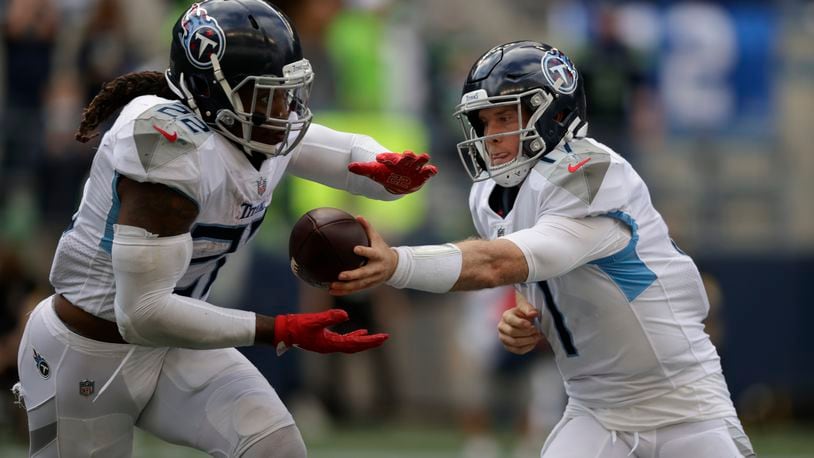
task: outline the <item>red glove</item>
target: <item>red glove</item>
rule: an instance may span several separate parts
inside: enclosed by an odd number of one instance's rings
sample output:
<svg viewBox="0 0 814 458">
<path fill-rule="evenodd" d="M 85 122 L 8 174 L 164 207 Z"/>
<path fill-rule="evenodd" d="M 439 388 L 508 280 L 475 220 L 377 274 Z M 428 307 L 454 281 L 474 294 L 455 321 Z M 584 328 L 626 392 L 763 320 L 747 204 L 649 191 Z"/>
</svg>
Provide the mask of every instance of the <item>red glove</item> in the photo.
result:
<svg viewBox="0 0 814 458">
<path fill-rule="evenodd" d="M 306 350 L 322 353 L 330 353 L 334 352 L 353 353 L 377 347 L 381 345 L 389 336 L 388 334 L 369 334 L 363 329 L 344 334 L 339 334 L 325 328 L 348 320 L 348 315 L 346 311 L 339 309 L 331 309 L 327 311 L 316 313 L 276 315 L 274 325 L 274 335 L 273 344 L 278 348 L 278 354 L 291 346 L 297 346 Z"/>
<path fill-rule="evenodd" d="M 366 176 L 381 184 L 390 192 L 394 194 L 407 194 L 416 191 L 430 178 L 439 171 L 435 165 L 425 165 L 430 159 L 429 155 L 425 153 L 417 156 L 412 151 L 406 151 L 402 154 L 389 152 L 377 154 L 375 162 L 353 162 L 348 165 L 348 170 L 356 174 Z"/>
</svg>

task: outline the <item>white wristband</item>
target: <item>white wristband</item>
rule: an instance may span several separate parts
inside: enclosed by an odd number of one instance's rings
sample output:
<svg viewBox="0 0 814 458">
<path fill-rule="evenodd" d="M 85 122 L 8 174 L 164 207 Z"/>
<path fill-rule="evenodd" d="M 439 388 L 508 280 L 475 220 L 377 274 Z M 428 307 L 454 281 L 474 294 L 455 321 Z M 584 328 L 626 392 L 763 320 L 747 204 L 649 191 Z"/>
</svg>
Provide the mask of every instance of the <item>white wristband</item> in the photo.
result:
<svg viewBox="0 0 814 458">
<path fill-rule="evenodd" d="M 395 272 L 386 284 L 398 288 L 407 288 L 437 293 L 444 293 L 450 291 L 459 278 L 462 268 L 462 251 L 455 245 L 450 243 L 443 245 L 432 245 L 412 247 L 404 246 L 394 248 L 398 253 L 398 262 Z"/>
</svg>

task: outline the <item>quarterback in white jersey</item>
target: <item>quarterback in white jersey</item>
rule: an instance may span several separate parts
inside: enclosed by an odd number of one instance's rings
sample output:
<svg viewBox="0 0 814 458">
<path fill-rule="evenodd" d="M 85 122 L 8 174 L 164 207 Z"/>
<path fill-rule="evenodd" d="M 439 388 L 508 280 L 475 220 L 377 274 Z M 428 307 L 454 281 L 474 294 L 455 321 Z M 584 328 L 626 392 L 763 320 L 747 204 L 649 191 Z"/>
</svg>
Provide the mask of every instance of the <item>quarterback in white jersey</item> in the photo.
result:
<svg viewBox="0 0 814 458">
<path fill-rule="evenodd" d="M 425 155 L 389 153 L 371 137 L 339 132 L 312 123 L 308 97 L 313 75 L 291 23 L 269 3 L 261 0 L 215 0 L 192 4 L 174 26 L 169 71 L 126 74 L 107 84 L 85 111 L 77 138 L 85 142 L 102 121 L 122 109 L 101 140 L 78 210 L 57 246 L 50 277 L 56 294 L 42 301 L 30 315 L 18 353 L 19 384 L 13 389 L 28 412 L 31 457 L 130 457 L 135 425 L 174 443 L 190 446 L 217 457 L 306 457 L 300 430 L 268 381 L 233 346 L 272 344 L 280 351 L 292 346 L 316 352 L 358 352 L 381 345 L 388 336 L 360 330 L 341 335 L 326 328 L 348 319 L 346 312 L 334 309 L 319 313 L 266 316 L 242 310 L 217 307 L 205 302 L 212 284 L 230 254 L 244 246 L 258 230 L 276 187 L 286 172 L 354 193 L 386 201 L 416 190 L 437 171 Z"/>
<path fill-rule="evenodd" d="M 474 182 L 468 202 L 480 239 L 436 246 L 389 248 L 368 224 L 372 247 L 356 247 L 357 253 L 370 258 L 366 267 L 343 273 L 332 287 L 333 294 L 344 294 L 385 281 L 393 286 L 436 292 L 477 289 L 515 283 L 519 305 L 503 314 L 498 333 L 505 347 L 516 353 L 529 352 L 544 334 L 553 348 L 569 399 L 565 414 L 542 448 L 541 457 L 735 457 L 755 455 L 737 417 L 721 369 L 719 356 L 703 327 L 709 304 L 696 264 L 671 241 L 666 224 L 652 204 L 646 185 L 628 162 L 607 147 L 585 136 L 587 124 L 584 90 L 576 68 L 562 52 L 544 43 L 525 41 L 496 46 L 478 59 L 468 76 L 456 115 L 461 122 L 467 139 L 459 144 L 459 153 Z"/>
</svg>

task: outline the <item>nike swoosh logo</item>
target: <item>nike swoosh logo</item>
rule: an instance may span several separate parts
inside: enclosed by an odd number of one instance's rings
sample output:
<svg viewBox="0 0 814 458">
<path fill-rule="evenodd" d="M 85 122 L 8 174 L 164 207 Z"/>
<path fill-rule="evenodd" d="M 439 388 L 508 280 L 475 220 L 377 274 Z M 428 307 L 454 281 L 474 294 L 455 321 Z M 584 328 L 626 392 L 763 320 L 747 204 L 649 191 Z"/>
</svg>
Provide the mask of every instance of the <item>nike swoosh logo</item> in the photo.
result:
<svg viewBox="0 0 814 458">
<path fill-rule="evenodd" d="M 171 134 L 157 126 L 158 125 L 153 125 L 154 129 L 160 133 L 163 137 L 171 143 L 174 143 L 178 138 L 178 136 L 177 131 Z"/>
<path fill-rule="evenodd" d="M 581 168 L 588 162 L 589 162 L 591 158 L 587 158 L 583 160 L 574 165 L 570 164 L 569 164 L 567 168 L 570 173 L 574 173 L 575 172 Z"/>
</svg>

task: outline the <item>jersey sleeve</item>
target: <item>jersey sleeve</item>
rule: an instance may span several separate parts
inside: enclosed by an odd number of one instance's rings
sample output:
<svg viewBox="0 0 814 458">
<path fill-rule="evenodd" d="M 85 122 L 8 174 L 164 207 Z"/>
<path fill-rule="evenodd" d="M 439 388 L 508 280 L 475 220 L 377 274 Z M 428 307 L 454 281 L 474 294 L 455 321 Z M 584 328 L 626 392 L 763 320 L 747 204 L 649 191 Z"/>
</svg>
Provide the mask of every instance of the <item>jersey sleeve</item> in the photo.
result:
<svg viewBox="0 0 814 458">
<path fill-rule="evenodd" d="M 472 185 L 468 199 L 468 203 L 472 219 L 473 225 L 479 237 L 483 239 L 488 239 L 488 231 L 480 214 L 479 207 L 481 200 L 486 199 L 488 202 L 488 193 L 484 191 L 485 183 L 483 182 L 479 182 Z"/>
<path fill-rule="evenodd" d="M 113 165 L 116 172 L 136 181 L 163 184 L 183 194 L 200 206 L 204 197 L 200 161 L 198 149 L 208 138 L 211 132 L 199 119 L 191 117 L 192 113 L 180 103 L 154 97 L 144 97 L 136 99 L 124 109 L 119 118 L 125 118 L 115 126 L 113 152 Z"/>
<path fill-rule="evenodd" d="M 583 218 L 579 219 L 550 215 L 546 215 L 539 220 L 536 225 L 501 237 L 512 242 L 520 248 L 526 259 L 529 271 L 526 282 L 536 282 L 560 276 L 586 263 L 615 254 L 627 246 L 631 239 L 630 231 L 621 221 L 610 218 Z"/>
<path fill-rule="evenodd" d="M 370 137 L 365 135 L 340 132 L 315 123 L 312 123 L 299 146 L 292 154 L 288 169 L 293 175 L 337 189 L 345 190 L 355 195 L 362 195 L 369 198 L 387 201 L 399 199 L 401 196 L 389 192 L 380 184 L 370 178 L 352 173 L 348 169 L 348 165 L 353 162 L 366 162 L 375 161 L 377 153 L 389 151 Z"/>
<path fill-rule="evenodd" d="M 553 190 L 546 193 L 547 198 L 538 211 L 538 220 L 545 215 L 553 215 L 574 218 L 582 218 L 607 215 L 624 212 L 631 198 L 635 184 L 640 180 L 628 163 L 605 151 L 584 149 L 564 156 L 543 172 L 547 180 L 543 181 L 543 186 L 552 186 Z"/>
</svg>

